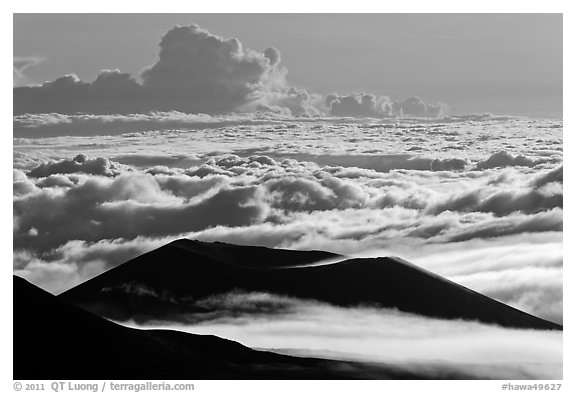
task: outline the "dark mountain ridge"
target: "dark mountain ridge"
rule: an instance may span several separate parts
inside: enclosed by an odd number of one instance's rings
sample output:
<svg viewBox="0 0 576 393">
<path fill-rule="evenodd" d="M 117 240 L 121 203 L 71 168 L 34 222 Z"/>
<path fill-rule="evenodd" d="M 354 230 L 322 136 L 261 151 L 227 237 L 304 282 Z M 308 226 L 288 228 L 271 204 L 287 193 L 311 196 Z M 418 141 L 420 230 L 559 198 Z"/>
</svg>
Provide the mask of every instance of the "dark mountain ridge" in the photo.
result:
<svg viewBox="0 0 576 393">
<path fill-rule="evenodd" d="M 190 308 L 190 301 L 235 291 L 268 293 L 285 296 L 314 300 L 345 307 L 366 305 L 387 308 L 438 318 L 472 320 L 514 328 L 562 330 L 561 326 L 521 311 L 450 281 L 398 258 L 368 258 L 343 260 L 343 256 L 319 251 L 298 251 L 231 245 L 223 243 L 210 243 L 181 239 L 131 260 L 61 294 L 61 298 L 101 316 L 121 321 L 178 320 L 179 314 L 199 311 Z M 328 263 L 338 258 L 339 262 Z"/>
<path fill-rule="evenodd" d="M 143 330 L 124 327 L 69 304 L 14 275 L 13 284 L 14 304 L 13 323 L 14 333 L 13 378 L 19 380 L 48 380 L 61 379 L 74 380 L 115 379 L 119 380 L 140 379 L 177 379 L 181 380 L 202 379 L 411 379 L 434 378 L 448 379 L 459 378 L 470 379 L 483 377 L 448 367 L 430 367 L 413 372 L 396 366 L 379 363 L 353 362 L 289 356 L 250 349 L 236 342 L 209 335 L 198 335 L 166 330 Z"/>
</svg>

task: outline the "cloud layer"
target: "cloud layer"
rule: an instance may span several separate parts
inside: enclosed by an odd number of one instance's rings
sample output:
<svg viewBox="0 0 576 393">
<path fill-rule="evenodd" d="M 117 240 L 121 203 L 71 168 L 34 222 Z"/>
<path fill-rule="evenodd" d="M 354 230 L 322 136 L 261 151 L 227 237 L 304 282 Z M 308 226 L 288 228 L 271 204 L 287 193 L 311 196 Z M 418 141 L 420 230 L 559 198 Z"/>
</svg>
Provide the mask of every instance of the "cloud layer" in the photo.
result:
<svg viewBox="0 0 576 393">
<path fill-rule="evenodd" d="M 66 158 L 51 158 L 75 149 L 73 142 L 63 150 L 50 150 L 61 145 L 60 139 L 21 140 L 15 160 L 14 183 L 14 223 L 15 271 L 56 293 L 134 256 L 179 237 L 286 248 L 323 249 L 347 255 L 398 255 L 526 311 L 561 323 L 562 319 L 562 254 L 563 201 L 561 151 L 546 150 L 495 152 L 479 156 L 453 155 L 453 149 L 436 158 L 404 153 L 383 155 L 359 152 L 354 154 L 321 154 L 325 138 L 309 139 L 309 154 L 281 141 L 288 131 L 302 137 L 310 126 L 326 128 L 318 137 L 331 134 L 334 123 L 318 121 L 314 123 L 276 123 L 242 126 L 242 138 L 230 128 L 125 135 L 78 140 L 78 146 L 94 146 L 93 151 L 114 152 L 116 159 L 72 153 Z M 408 124 L 400 127 L 407 137 L 444 141 L 452 129 Z M 343 127 L 372 145 L 373 129 L 352 123 Z M 238 155 L 217 151 L 231 142 Z M 179 154 L 178 147 L 186 148 L 188 142 L 197 151 Z M 217 141 L 218 145 L 200 144 L 200 138 Z M 501 164 L 483 168 L 479 163 L 497 161 Z M 179 141 L 175 151 L 165 143 L 170 140 Z M 270 149 L 261 146 L 267 135 L 272 143 Z M 475 146 L 483 147 L 481 130 Z M 147 155 L 135 154 L 145 145 Z M 470 249 L 479 252 L 467 257 Z M 389 136 L 378 134 L 382 141 Z"/>
<path fill-rule="evenodd" d="M 513 184 L 496 182 L 493 178 L 484 179 L 468 190 L 436 190 L 409 182 L 410 174 L 386 173 L 365 170 L 355 173 L 346 167 L 321 167 L 316 164 L 287 159 L 279 162 L 267 156 L 251 156 L 244 158 L 232 155 L 209 159 L 202 165 L 185 169 L 154 167 L 143 173 L 110 161 L 102 157 L 92 158 L 78 155 L 73 159 L 40 164 L 25 174 L 15 171 L 15 186 L 19 195 L 14 206 L 17 222 L 16 245 L 45 243 L 52 248 L 69 238 L 68 227 L 84 240 L 96 241 L 106 238 L 135 238 L 137 234 L 148 235 L 177 234 L 217 226 L 240 226 L 270 222 L 288 222 L 296 216 L 315 215 L 319 217 L 339 211 L 344 216 L 349 210 L 372 211 L 402 220 L 408 235 L 421 238 L 441 237 L 452 241 L 517 233 L 515 227 L 522 231 L 561 230 L 561 217 L 556 212 L 562 208 L 562 188 L 559 182 L 547 183 L 539 187 L 530 177 L 522 181 L 520 176 Z M 28 233 L 33 227 L 43 235 L 35 242 Z M 115 224 L 114 217 L 134 223 L 133 227 Z M 54 220 L 62 226 L 62 235 L 52 227 Z M 468 218 L 464 223 L 459 219 L 465 213 Z M 465 179 L 469 173 L 462 173 L 458 178 Z M 557 168 L 542 176 L 557 173 Z M 177 215 L 191 219 L 176 220 Z M 367 236 L 372 230 L 365 229 Z"/>
<path fill-rule="evenodd" d="M 553 379 L 562 377 L 562 333 L 508 329 L 472 322 L 442 320 L 423 317 L 390 309 L 358 308 L 340 308 L 321 303 L 277 296 L 264 293 L 230 293 L 225 295 L 197 300 L 197 308 L 204 310 L 199 321 L 196 315 L 190 315 L 190 323 L 176 324 L 159 321 L 138 327 L 151 328 L 161 327 L 201 334 L 215 334 L 235 340 L 252 347 L 305 356 L 317 356 L 339 359 L 384 362 L 407 367 L 413 371 L 421 367 L 434 375 L 454 371 L 459 371 L 478 378 L 514 379 Z M 132 287 L 131 291 L 139 290 L 142 296 L 155 296 L 144 288 Z"/>
</svg>

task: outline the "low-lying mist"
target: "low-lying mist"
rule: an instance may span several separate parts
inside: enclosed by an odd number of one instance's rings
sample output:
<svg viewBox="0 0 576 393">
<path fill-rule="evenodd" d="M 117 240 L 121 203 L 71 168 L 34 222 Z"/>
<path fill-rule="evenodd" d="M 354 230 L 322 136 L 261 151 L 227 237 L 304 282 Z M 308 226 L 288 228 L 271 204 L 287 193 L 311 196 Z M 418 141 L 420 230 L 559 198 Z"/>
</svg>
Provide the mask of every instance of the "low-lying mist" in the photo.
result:
<svg viewBox="0 0 576 393">
<path fill-rule="evenodd" d="M 362 361 L 382 362 L 412 368 L 421 367 L 431 372 L 461 371 L 467 375 L 482 378 L 509 379 L 562 379 L 562 332 L 507 328 L 470 321 L 436 319 L 390 309 L 382 309 L 370 307 L 342 308 L 322 303 L 261 293 L 231 293 L 197 301 L 198 308 L 206 311 L 200 315 L 180 316 L 180 320 L 191 321 L 177 324 L 158 320 L 143 326 L 129 321 L 128 326 L 147 329 L 154 328 L 171 329 L 197 334 L 210 334 L 237 341 L 252 348 L 267 350 L 298 356 L 318 357 Z"/>
</svg>

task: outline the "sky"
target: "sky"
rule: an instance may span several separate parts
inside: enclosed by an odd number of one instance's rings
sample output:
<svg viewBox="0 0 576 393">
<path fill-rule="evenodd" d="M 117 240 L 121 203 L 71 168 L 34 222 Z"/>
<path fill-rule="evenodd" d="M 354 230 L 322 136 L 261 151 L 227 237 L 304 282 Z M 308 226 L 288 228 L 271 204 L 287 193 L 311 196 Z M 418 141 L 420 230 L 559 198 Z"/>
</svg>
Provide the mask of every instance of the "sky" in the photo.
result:
<svg viewBox="0 0 576 393">
<path fill-rule="evenodd" d="M 102 69 L 116 69 L 138 76 L 144 68 L 157 62 L 160 38 L 173 26 L 195 24 L 215 35 L 226 38 L 236 37 L 246 47 L 261 52 L 270 47 L 276 48 L 281 54 L 289 85 L 325 96 L 331 93 L 346 94 L 361 92 L 388 96 L 394 101 L 417 95 L 427 102 L 442 102 L 449 106 L 450 114 L 489 113 L 541 117 L 562 117 L 562 14 L 234 14 L 14 14 L 14 57 L 33 60 L 25 69 L 25 84 L 41 83 L 73 72 L 83 81 L 93 81 Z"/>
</svg>

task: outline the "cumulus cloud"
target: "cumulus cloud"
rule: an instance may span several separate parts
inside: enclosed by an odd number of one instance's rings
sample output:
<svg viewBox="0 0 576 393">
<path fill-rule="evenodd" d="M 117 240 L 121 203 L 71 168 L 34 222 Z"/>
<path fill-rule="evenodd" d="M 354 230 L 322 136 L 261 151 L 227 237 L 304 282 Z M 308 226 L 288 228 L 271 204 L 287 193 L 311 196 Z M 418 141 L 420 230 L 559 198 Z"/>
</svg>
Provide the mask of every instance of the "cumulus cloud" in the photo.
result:
<svg viewBox="0 0 576 393">
<path fill-rule="evenodd" d="M 138 236 L 156 236 L 174 234 L 198 230 L 217 225 L 234 226 L 248 225 L 263 219 L 267 208 L 262 202 L 263 192 L 258 186 L 234 186 L 222 187 L 216 192 L 200 198 L 184 201 L 170 193 L 164 191 L 152 175 L 120 175 L 113 179 L 91 177 L 73 188 L 62 189 L 46 188 L 42 192 L 27 194 L 14 201 L 14 213 L 16 218 L 14 240 L 14 247 L 46 251 L 73 239 L 92 241 L 120 238 L 134 239 Z M 34 228 L 34 233 L 29 232 Z"/>
<path fill-rule="evenodd" d="M 496 153 L 495 153 L 485 160 L 479 161 L 476 166 L 476 169 L 480 170 L 492 168 L 499 168 L 511 166 L 519 166 L 532 167 L 546 161 L 542 160 L 534 160 L 527 157 L 523 155 L 519 155 L 515 156 L 511 154 L 506 151 L 501 151 Z"/>
<path fill-rule="evenodd" d="M 366 93 L 345 95 L 332 94 L 325 98 L 320 95 L 290 86 L 287 81 L 287 69 L 282 65 L 280 52 L 275 48 L 268 48 L 261 52 L 246 48 L 237 38 L 225 38 L 212 34 L 196 25 L 172 27 L 161 39 L 158 60 L 136 77 L 119 70 L 102 70 L 92 82 L 81 81 L 75 74 L 66 75 L 37 86 L 16 86 L 24 82 L 24 69 L 36 63 L 32 58 L 14 58 L 14 70 L 13 111 L 15 116 L 30 113 L 49 113 L 70 114 L 81 113 L 100 114 L 129 114 L 156 111 L 178 111 L 188 113 L 263 112 L 285 115 L 375 117 L 401 116 L 435 118 L 445 113 L 447 107 L 443 104 L 430 104 L 417 97 L 411 97 L 399 102 L 392 102 L 386 97 Z"/>
<path fill-rule="evenodd" d="M 472 211 L 491 212 L 498 216 L 505 216 L 515 212 L 520 212 L 531 214 L 552 209 L 558 207 L 563 208 L 563 195 L 561 187 L 554 187 L 546 189 L 538 189 L 526 188 L 518 190 L 499 190 L 495 192 L 486 192 L 486 190 L 474 190 L 461 194 L 456 195 L 440 202 L 427 207 L 429 212 L 437 214 L 443 211 L 457 211 L 468 212 Z"/>
<path fill-rule="evenodd" d="M 334 116 L 367 117 L 373 117 L 377 118 L 394 116 L 399 117 L 412 117 L 437 118 L 447 114 L 449 107 L 445 104 L 432 104 L 424 101 L 418 97 L 409 97 L 402 101 L 391 101 L 389 97 L 385 96 L 378 96 L 367 93 L 354 93 L 347 95 L 330 94 L 326 98 L 325 103 L 328 108 L 329 113 Z"/>
<path fill-rule="evenodd" d="M 91 159 L 82 154 L 78 154 L 71 160 L 62 160 L 53 162 L 43 163 L 33 168 L 28 174 L 29 176 L 38 178 L 45 177 L 55 174 L 84 173 L 94 175 L 98 175 L 111 177 L 119 175 L 122 170 L 121 166 L 117 163 L 109 161 L 107 158 L 99 157 Z"/>
<path fill-rule="evenodd" d="M 557 182 L 558 183 L 563 183 L 563 166 L 560 166 L 548 172 L 541 175 L 534 179 L 533 184 L 537 187 L 541 187 L 551 183 Z"/>
<path fill-rule="evenodd" d="M 190 26 L 177 26 L 165 34 L 160 43 L 159 60 L 152 66 L 144 70 L 141 76 L 144 86 L 154 89 L 159 93 L 166 92 L 164 99 L 173 100 L 172 109 L 188 111 L 213 112 L 231 111 L 251 101 L 255 101 L 265 92 L 285 87 L 285 69 L 280 64 L 280 53 L 272 47 L 262 53 L 247 49 L 235 38 L 225 39 L 211 34 L 195 25 Z M 176 107 L 184 102 L 188 101 L 183 108 Z"/>
<path fill-rule="evenodd" d="M 434 104 L 423 101 L 420 97 L 409 97 L 402 101 L 392 103 L 392 112 L 400 116 L 408 116 L 421 117 L 436 118 L 447 114 L 448 110 L 448 105 L 440 103 Z"/>
<path fill-rule="evenodd" d="M 13 172 L 13 195 L 16 197 L 24 195 L 34 191 L 38 189 L 34 183 L 29 179 L 23 171 L 18 170 L 14 169 Z"/>
<path fill-rule="evenodd" d="M 155 178 L 161 188 L 170 192 L 174 195 L 189 200 L 208 192 L 214 193 L 226 185 L 231 183 L 229 178 L 225 176 L 217 175 L 199 179 L 181 174 L 169 175 L 161 173 L 155 176 Z"/>
<path fill-rule="evenodd" d="M 446 240 L 455 242 L 468 240 L 476 238 L 505 236 L 518 233 L 556 231 L 563 231 L 563 211 L 557 208 L 550 211 L 541 212 L 536 214 L 525 216 L 517 214 L 492 220 L 467 227 L 463 226 L 460 233 L 453 233 L 447 236 Z"/>
<path fill-rule="evenodd" d="M 49 162 L 34 167 L 26 174 L 15 170 L 14 188 L 15 246 L 20 247 L 52 248 L 74 239 L 92 241 L 122 237 L 131 239 L 139 235 L 154 236 L 195 232 L 216 226 L 242 226 L 268 222 L 282 224 L 295 220 L 302 221 L 333 222 L 335 212 L 345 219 L 349 219 L 344 212 L 350 210 L 363 220 L 369 219 L 374 225 L 360 225 L 352 236 L 356 238 L 387 237 L 393 234 L 442 241 L 461 241 L 474 237 L 490 237 L 525 232 L 562 230 L 562 190 L 556 181 L 541 187 L 533 186 L 533 180 L 518 181 L 512 190 L 498 182 L 488 187 L 481 181 L 463 194 L 457 188 L 440 191 L 413 182 L 415 174 L 398 172 L 389 174 L 359 171 L 361 177 L 351 176 L 350 170 L 342 167 L 321 167 L 316 164 L 289 160 L 277 161 L 270 157 L 258 155 L 246 157 L 231 155 L 210 158 L 202 165 L 185 169 L 154 167 L 144 171 L 123 167 L 102 157 L 93 159 L 78 154 L 74 159 Z M 433 172 L 429 169 L 422 172 L 423 180 Z M 126 224 L 117 226 L 118 220 Z"/>
<path fill-rule="evenodd" d="M 391 110 L 392 104 L 388 96 L 376 96 L 372 94 L 364 93 L 354 93 L 356 94 L 345 95 L 343 96 L 335 94 L 328 95 L 325 102 L 330 114 L 334 116 L 367 117 L 386 117 L 391 115 Z"/>
<path fill-rule="evenodd" d="M 318 94 L 310 92 L 304 89 L 297 89 L 293 87 L 279 90 L 273 90 L 265 94 L 257 104 L 248 105 L 245 109 L 259 112 L 270 113 L 274 113 L 288 116 L 293 115 L 310 117 L 309 116 L 319 117 L 325 114 L 322 104 L 322 96 Z"/>
<path fill-rule="evenodd" d="M 190 113 L 218 113 L 280 107 L 290 113 L 301 114 L 311 110 L 314 97 L 305 91 L 289 87 L 286 82 L 286 68 L 280 64 L 281 58 L 279 51 L 273 47 L 260 52 L 245 48 L 237 38 L 226 39 L 212 34 L 196 25 L 177 26 L 168 31 L 161 39 L 159 57 L 156 63 L 145 69 L 138 78 L 118 70 L 102 70 L 93 82 L 80 81 L 75 75 L 67 75 L 41 85 L 14 88 L 14 114 L 35 113 L 51 113 L 70 114 L 81 112 L 96 114 L 141 113 L 153 111 L 178 111 Z"/>
<path fill-rule="evenodd" d="M 312 161 L 320 165 L 327 166 L 336 166 L 369 169 L 380 172 L 386 172 L 399 169 L 427 171 L 448 171 L 452 170 L 456 171 L 465 169 L 469 162 L 467 159 L 459 158 L 437 158 L 418 156 L 411 154 L 381 154 L 377 155 L 373 154 L 368 155 L 346 154 L 326 154 L 318 155 L 306 153 L 301 153 L 297 154 L 287 154 L 284 156 L 296 159 L 300 161 Z"/>
<path fill-rule="evenodd" d="M 367 196 L 361 188 L 341 180 L 334 178 L 327 178 L 319 182 L 317 180 L 288 177 L 283 177 L 285 178 L 270 180 L 263 185 L 271 192 L 273 200 L 271 205 L 288 211 L 305 211 L 320 210 L 343 209 L 362 206 L 364 201 L 367 200 Z"/>
<path fill-rule="evenodd" d="M 44 83 L 38 86 L 26 86 L 14 88 L 13 92 L 14 110 L 15 115 L 26 113 L 47 113 L 54 112 L 63 114 L 81 112 L 96 113 L 139 112 L 144 108 L 151 110 L 156 109 L 146 102 L 146 93 L 141 85 L 131 75 L 115 70 L 103 70 L 93 82 L 83 82 L 76 75 L 72 74 L 60 77 L 52 81 Z"/>
</svg>

